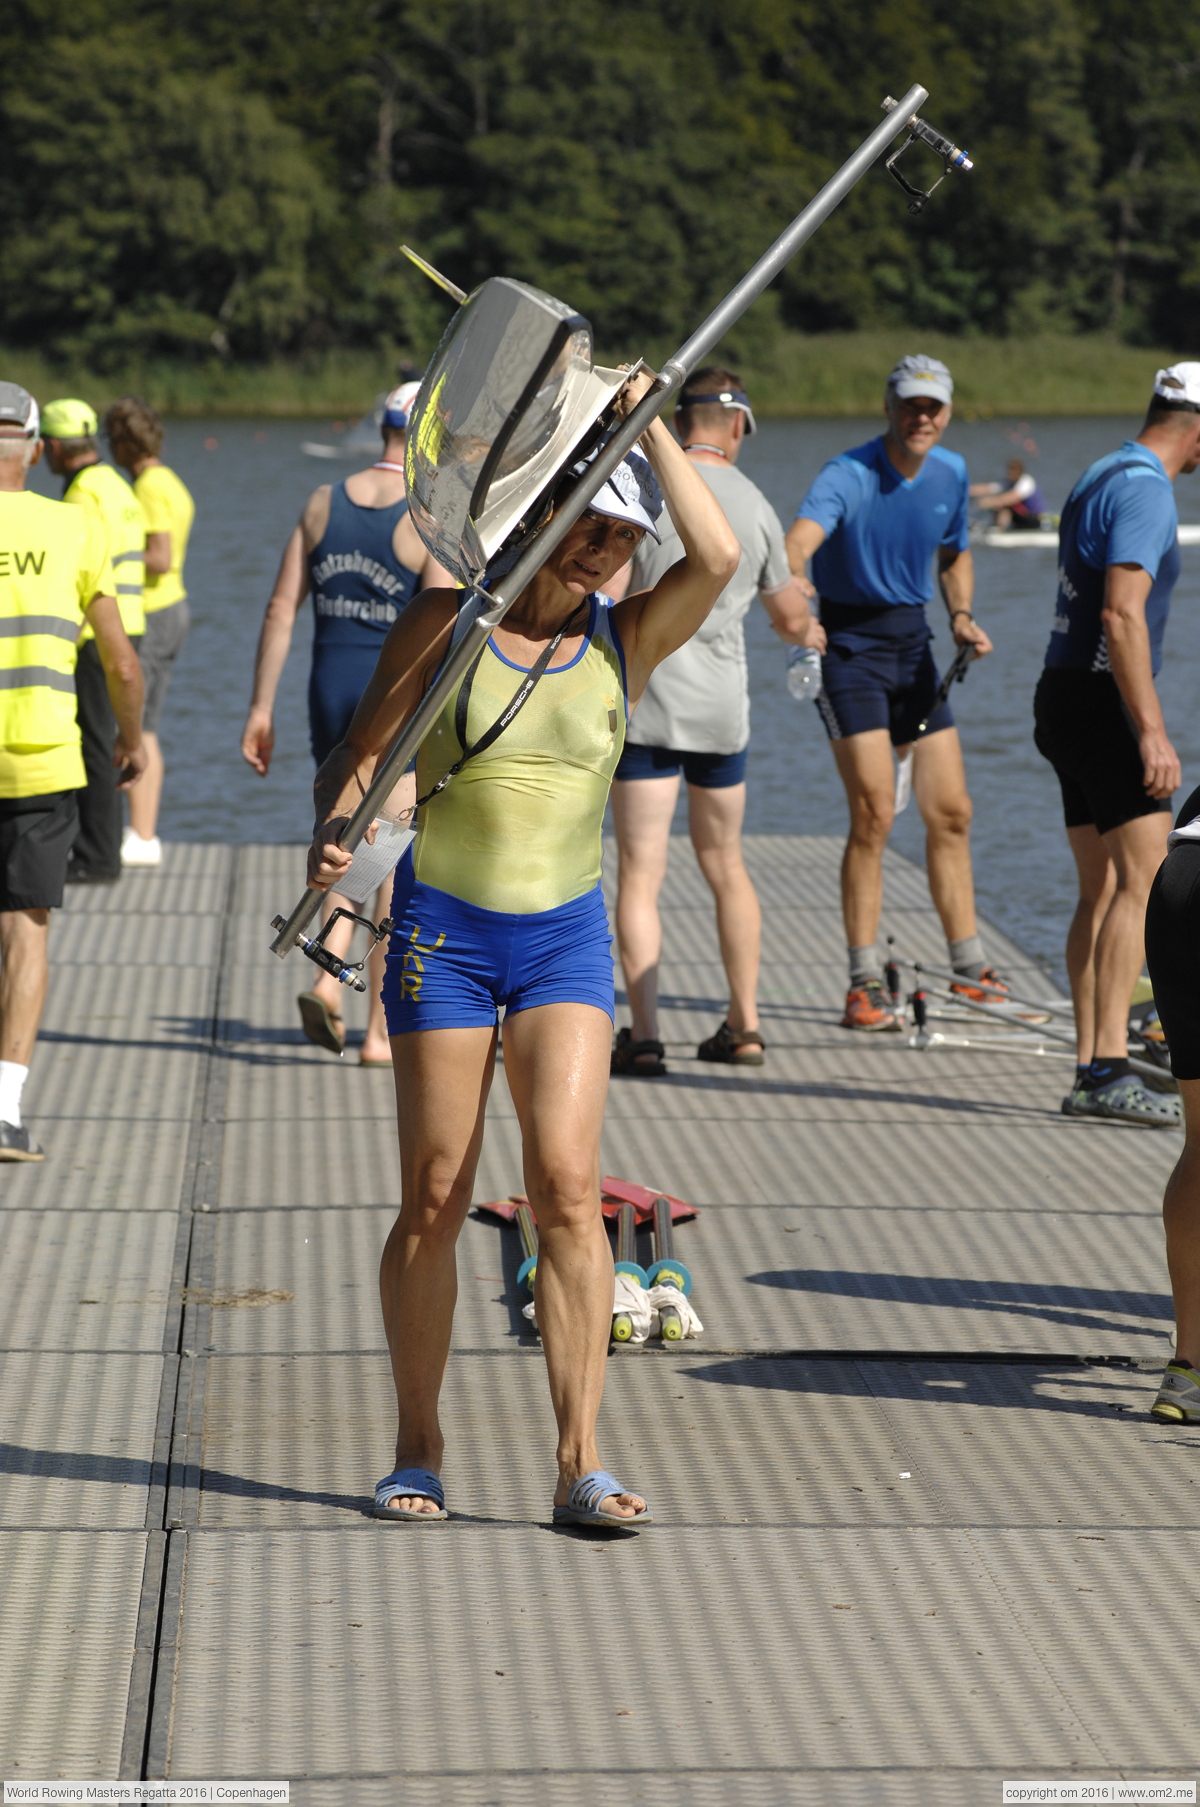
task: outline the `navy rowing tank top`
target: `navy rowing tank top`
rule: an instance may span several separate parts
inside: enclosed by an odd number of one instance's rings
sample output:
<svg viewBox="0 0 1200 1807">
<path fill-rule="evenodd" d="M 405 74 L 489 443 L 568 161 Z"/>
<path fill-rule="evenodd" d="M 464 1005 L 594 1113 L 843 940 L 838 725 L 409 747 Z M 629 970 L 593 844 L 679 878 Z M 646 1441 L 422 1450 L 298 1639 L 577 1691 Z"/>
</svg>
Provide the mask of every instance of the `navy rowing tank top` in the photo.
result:
<svg viewBox="0 0 1200 1807">
<path fill-rule="evenodd" d="M 416 591 L 419 575 L 398 560 L 393 547 L 394 528 L 409 508 L 406 499 L 385 508 L 359 506 L 348 498 L 343 481 L 333 485 L 326 533 L 307 559 L 314 610 L 314 652 L 334 647 L 370 647 L 377 653 L 381 641 Z"/>
</svg>

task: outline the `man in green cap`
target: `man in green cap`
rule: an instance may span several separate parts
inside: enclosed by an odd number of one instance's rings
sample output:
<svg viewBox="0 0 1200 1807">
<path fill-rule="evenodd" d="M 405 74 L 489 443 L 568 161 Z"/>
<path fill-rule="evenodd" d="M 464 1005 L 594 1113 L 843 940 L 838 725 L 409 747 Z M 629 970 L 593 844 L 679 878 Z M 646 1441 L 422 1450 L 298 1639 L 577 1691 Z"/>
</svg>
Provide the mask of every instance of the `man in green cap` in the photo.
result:
<svg viewBox="0 0 1200 1807">
<path fill-rule="evenodd" d="M 144 512 L 130 485 L 111 466 L 101 462 L 97 445 L 98 419 L 88 403 L 68 397 L 50 402 L 42 414 L 42 430 L 49 467 L 64 480 L 63 501 L 95 510 L 103 524 L 109 546 L 122 624 L 136 651 L 145 626 L 143 599 L 147 526 Z M 67 883 L 113 883 L 121 876 L 122 813 L 114 758 L 117 724 L 110 704 L 104 670 L 90 625 L 83 627 L 75 675 L 77 710 L 88 787 L 78 796 L 79 828 L 67 870 Z"/>
</svg>

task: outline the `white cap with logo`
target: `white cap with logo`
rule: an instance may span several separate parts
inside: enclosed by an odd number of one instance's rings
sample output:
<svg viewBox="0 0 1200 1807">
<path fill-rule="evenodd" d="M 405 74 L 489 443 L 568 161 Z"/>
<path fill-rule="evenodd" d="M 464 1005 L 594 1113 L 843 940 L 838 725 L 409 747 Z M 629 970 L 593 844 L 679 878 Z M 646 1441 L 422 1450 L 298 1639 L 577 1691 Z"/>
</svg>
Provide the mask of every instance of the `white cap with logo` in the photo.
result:
<svg viewBox="0 0 1200 1807">
<path fill-rule="evenodd" d="M 1200 362 L 1182 362 L 1157 371 L 1154 384 L 1154 395 L 1182 410 L 1200 412 Z"/>
<path fill-rule="evenodd" d="M 661 543 L 656 523 L 664 504 L 663 495 L 648 461 L 640 451 L 633 449 L 617 467 L 588 505 L 591 512 L 623 521 L 641 528 Z M 589 458 L 574 467 L 574 474 L 581 474 L 593 460 Z"/>
<path fill-rule="evenodd" d="M 936 358 L 910 354 L 901 358 L 889 375 L 886 389 L 901 399 L 923 396 L 931 397 L 945 404 L 951 403 L 954 387 L 952 376 L 947 366 Z"/>
</svg>

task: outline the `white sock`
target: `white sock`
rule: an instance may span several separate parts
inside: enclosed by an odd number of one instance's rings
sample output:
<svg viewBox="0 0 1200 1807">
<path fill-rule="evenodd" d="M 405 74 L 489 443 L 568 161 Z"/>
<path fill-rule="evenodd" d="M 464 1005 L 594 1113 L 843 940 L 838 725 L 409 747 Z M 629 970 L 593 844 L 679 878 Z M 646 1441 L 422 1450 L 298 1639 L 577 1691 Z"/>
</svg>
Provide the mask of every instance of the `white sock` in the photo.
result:
<svg viewBox="0 0 1200 1807">
<path fill-rule="evenodd" d="M 16 1063 L 0 1060 L 0 1120 L 17 1128 L 21 1127 L 21 1098 L 24 1085 L 30 1068 Z"/>
</svg>

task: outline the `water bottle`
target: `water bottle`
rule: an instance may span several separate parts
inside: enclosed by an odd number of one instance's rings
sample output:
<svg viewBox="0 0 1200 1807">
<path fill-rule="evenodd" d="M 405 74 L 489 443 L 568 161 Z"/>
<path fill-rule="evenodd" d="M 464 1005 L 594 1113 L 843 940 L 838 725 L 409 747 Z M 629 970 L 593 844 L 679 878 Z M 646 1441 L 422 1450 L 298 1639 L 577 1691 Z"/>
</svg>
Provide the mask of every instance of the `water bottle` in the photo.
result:
<svg viewBox="0 0 1200 1807">
<path fill-rule="evenodd" d="M 817 650 L 790 644 L 787 649 L 787 661 L 786 680 L 789 693 L 797 700 L 815 700 L 822 688 L 821 655 Z"/>
</svg>

